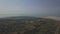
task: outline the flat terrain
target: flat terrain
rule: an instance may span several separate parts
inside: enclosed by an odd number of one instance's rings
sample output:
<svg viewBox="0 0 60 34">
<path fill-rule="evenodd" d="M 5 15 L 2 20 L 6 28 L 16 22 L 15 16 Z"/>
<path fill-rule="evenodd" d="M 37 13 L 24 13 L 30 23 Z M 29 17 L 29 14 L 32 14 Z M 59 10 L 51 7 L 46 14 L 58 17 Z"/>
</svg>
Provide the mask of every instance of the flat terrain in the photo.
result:
<svg viewBox="0 0 60 34">
<path fill-rule="evenodd" d="M 0 18 L 0 34 L 60 34 L 60 21 L 52 20 L 54 19 L 41 18 L 32 17 L 24 16 L 20 16 L 16 17 L 10 17 L 4 18 Z"/>
</svg>

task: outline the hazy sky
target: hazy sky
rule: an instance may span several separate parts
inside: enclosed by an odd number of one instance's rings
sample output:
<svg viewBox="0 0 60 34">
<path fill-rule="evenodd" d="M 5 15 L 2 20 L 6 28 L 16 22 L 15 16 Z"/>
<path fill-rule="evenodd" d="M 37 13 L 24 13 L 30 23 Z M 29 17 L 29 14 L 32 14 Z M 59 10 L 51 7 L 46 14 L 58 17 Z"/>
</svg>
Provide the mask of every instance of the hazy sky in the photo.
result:
<svg viewBox="0 0 60 34">
<path fill-rule="evenodd" d="M 0 0 L 0 16 L 8 16 L 19 15 L 23 15 L 36 16 L 60 16 L 60 0 Z"/>
</svg>

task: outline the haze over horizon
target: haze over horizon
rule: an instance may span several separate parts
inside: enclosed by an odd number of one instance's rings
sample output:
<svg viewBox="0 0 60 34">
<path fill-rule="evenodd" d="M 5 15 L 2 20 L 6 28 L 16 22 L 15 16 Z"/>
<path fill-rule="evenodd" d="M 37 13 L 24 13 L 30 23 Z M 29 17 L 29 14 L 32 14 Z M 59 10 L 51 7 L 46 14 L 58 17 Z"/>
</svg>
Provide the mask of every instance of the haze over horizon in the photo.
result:
<svg viewBox="0 0 60 34">
<path fill-rule="evenodd" d="M 0 0 L 0 17 L 4 17 L 13 16 L 18 16 L 16 15 L 21 16 L 60 16 L 60 0 Z"/>
</svg>

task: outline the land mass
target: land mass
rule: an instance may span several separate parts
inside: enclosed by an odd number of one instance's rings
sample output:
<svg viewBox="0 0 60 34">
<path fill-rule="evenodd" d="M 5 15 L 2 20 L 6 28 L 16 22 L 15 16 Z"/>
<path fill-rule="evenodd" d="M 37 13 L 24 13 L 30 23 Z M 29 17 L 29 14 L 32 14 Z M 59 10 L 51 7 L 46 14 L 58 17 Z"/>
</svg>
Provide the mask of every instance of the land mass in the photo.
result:
<svg viewBox="0 0 60 34">
<path fill-rule="evenodd" d="M 35 17 L 25 16 L 18 16 L 16 17 L 10 17 L 4 18 L 0 18 L 0 34 L 60 34 L 60 21 L 58 21 L 54 19 L 45 18 L 41 18 L 37 17 L 39 18 Z"/>
</svg>

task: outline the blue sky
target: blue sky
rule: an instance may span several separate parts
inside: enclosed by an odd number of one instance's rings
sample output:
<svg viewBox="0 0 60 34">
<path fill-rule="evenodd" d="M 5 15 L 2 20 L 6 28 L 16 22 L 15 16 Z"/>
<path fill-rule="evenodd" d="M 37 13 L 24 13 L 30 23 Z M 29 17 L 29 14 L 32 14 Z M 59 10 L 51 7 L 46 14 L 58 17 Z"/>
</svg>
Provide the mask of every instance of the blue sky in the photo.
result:
<svg viewBox="0 0 60 34">
<path fill-rule="evenodd" d="M 20 15 L 24 15 L 37 16 L 60 16 L 59 13 L 60 15 L 60 0 L 0 0 L 0 16 L 7 16 Z"/>
</svg>

